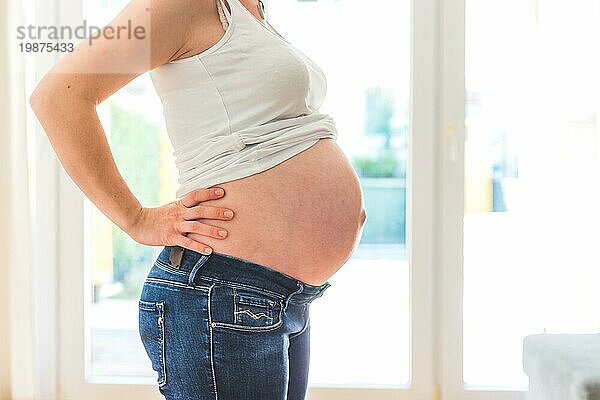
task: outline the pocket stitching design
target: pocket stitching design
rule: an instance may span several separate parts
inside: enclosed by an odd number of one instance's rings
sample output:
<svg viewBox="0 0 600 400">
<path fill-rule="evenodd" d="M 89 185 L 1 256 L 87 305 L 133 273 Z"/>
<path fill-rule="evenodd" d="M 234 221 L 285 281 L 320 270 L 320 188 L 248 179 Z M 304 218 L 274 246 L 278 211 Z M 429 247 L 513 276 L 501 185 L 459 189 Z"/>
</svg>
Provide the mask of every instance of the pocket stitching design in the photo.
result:
<svg viewBox="0 0 600 400">
<path fill-rule="evenodd" d="M 232 287 L 233 293 L 234 313 L 233 317 L 234 325 L 245 326 L 243 320 L 239 320 L 239 315 L 244 314 L 256 321 L 260 320 L 261 318 L 265 318 L 270 321 L 273 321 L 272 309 L 273 309 L 276 302 L 264 297 L 258 297 L 259 295 L 242 294 L 238 293 L 238 288 Z M 248 307 L 257 307 L 262 309 L 265 311 L 254 312 Z M 246 306 L 246 308 L 240 307 L 238 306 Z"/>
<path fill-rule="evenodd" d="M 165 337 L 165 311 L 164 302 L 151 302 L 142 300 L 138 300 L 138 306 L 139 310 L 152 313 L 157 317 L 156 324 L 157 322 L 159 328 L 158 332 L 159 334 L 158 338 L 159 352 L 159 365 L 160 371 L 158 375 L 157 383 L 159 387 L 163 387 L 167 382 L 166 358 Z"/>
<path fill-rule="evenodd" d="M 158 323 L 160 327 L 161 336 L 160 337 L 160 346 L 161 354 L 160 356 L 161 360 L 160 360 L 162 372 L 163 377 L 158 382 L 159 387 L 165 386 L 167 381 L 166 364 L 166 360 L 165 337 L 165 327 L 164 314 L 165 316 L 164 307 L 164 302 L 157 302 L 156 306 L 159 312 Z"/>
<path fill-rule="evenodd" d="M 273 318 L 265 313 L 263 312 L 256 314 L 252 312 L 253 311 L 246 309 L 242 309 L 244 310 L 237 311 L 235 312 L 236 316 L 238 314 L 244 314 L 248 315 L 252 318 L 256 320 L 260 320 L 259 319 L 264 317 L 270 320 L 273 320 Z"/>
<path fill-rule="evenodd" d="M 238 282 L 234 282 L 225 280 L 217 279 L 207 276 L 200 276 L 200 279 L 210 281 L 212 286 L 219 284 L 220 285 L 224 285 L 233 288 L 239 288 L 252 290 L 265 295 L 276 298 L 278 302 L 286 297 L 280 293 L 276 292 L 270 290 L 247 284 Z"/>
<path fill-rule="evenodd" d="M 257 327 L 249 326 L 244 326 L 242 325 L 211 321 L 210 324 L 212 328 L 223 328 L 241 331 L 245 331 L 250 332 L 254 331 L 258 332 L 262 332 L 274 330 L 280 327 L 283 323 L 283 300 L 279 301 L 280 309 L 278 315 L 278 320 L 275 324 Z"/>
<path fill-rule="evenodd" d="M 241 294 L 238 293 L 236 288 L 233 288 L 234 300 L 234 323 L 240 325 L 244 324 L 238 320 L 238 315 L 245 314 L 255 320 L 258 320 L 264 317 L 273 322 L 272 310 L 275 304 L 275 302 L 269 299 Z M 255 313 L 251 309 L 238 307 L 240 305 L 244 306 L 257 307 L 264 309 L 264 311 Z"/>
<path fill-rule="evenodd" d="M 236 300 L 238 304 L 243 305 L 247 305 L 265 308 L 267 309 L 271 309 L 275 306 L 275 301 L 269 299 L 249 296 L 245 295 L 238 295 Z"/>
</svg>

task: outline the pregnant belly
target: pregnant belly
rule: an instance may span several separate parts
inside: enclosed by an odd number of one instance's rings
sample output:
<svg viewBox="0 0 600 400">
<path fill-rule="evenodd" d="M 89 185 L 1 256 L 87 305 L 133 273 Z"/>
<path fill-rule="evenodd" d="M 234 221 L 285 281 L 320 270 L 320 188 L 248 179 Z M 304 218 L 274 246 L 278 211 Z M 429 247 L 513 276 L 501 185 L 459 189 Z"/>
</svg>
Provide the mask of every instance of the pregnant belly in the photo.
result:
<svg viewBox="0 0 600 400">
<path fill-rule="evenodd" d="M 228 237 L 222 240 L 203 236 L 201 241 L 211 246 L 213 251 L 248 260 L 284 273 L 311 285 L 320 285 L 332 276 L 351 256 L 360 238 L 366 215 L 363 208 L 362 192 L 358 178 L 348 160 L 334 140 L 325 137 L 306 150 L 269 169 L 247 177 L 215 185 L 224 188 L 226 194 L 222 199 L 206 201 L 203 205 L 216 205 L 231 208 L 236 216 L 230 221 L 201 220 L 208 224 L 222 227 L 228 230 Z"/>
</svg>

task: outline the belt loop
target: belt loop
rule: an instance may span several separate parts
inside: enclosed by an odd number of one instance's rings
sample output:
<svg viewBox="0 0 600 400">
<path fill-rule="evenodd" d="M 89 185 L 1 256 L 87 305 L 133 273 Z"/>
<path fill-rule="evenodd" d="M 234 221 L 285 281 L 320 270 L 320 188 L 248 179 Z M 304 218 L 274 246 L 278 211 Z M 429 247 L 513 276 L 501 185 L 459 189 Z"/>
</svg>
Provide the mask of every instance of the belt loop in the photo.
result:
<svg viewBox="0 0 600 400">
<path fill-rule="evenodd" d="M 321 288 L 317 294 L 315 298 L 321 297 L 323 295 L 327 288 L 328 288 L 332 285 L 328 282 L 326 282 Z"/>
<path fill-rule="evenodd" d="M 188 284 L 193 287 L 195 287 L 195 282 L 194 284 L 195 277 L 197 272 L 203 264 L 207 261 L 211 254 L 207 255 L 201 254 L 200 258 L 198 260 L 192 269 L 189 276 Z"/>
<path fill-rule="evenodd" d="M 304 286 L 301 281 L 297 281 L 296 283 L 299 288 L 299 289 L 287 296 L 287 297 L 285 300 L 285 304 L 283 309 L 284 311 L 287 309 L 288 303 L 291 297 L 294 295 L 302 292 L 304 288 Z"/>
</svg>

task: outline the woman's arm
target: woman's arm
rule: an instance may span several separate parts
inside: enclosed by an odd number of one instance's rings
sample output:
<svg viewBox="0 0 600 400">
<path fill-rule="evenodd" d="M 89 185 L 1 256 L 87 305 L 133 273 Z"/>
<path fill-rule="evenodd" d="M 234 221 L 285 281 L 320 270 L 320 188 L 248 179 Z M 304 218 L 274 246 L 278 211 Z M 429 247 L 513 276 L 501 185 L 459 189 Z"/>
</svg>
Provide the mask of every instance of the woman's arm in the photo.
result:
<svg viewBox="0 0 600 400">
<path fill-rule="evenodd" d="M 132 0 L 107 27 L 106 34 L 92 40 L 85 40 L 77 46 L 74 52 L 62 58 L 39 83 L 30 98 L 30 104 L 44 129 L 65 170 L 87 197 L 112 221 L 135 240 L 147 245 L 178 245 L 206 254 L 206 246 L 198 241 L 203 235 L 223 239 L 217 232 L 223 229 L 193 221 L 201 218 L 229 220 L 223 213 L 227 210 L 219 207 L 197 206 L 200 202 L 221 197 L 213 189 L 195 190 L 180 200 L 159 208 L 144 208 L 132 193 L 118 170 L 96 111 L 96 106 L 139 75 L 180 56 L 192 36 L 192 18 L 209 9 L 209 0 Z M 129 27 L 137 30 L 126 32 L 121 27 Z M 120 37 L 115 37 L 120 28 Z"/>
</svg>

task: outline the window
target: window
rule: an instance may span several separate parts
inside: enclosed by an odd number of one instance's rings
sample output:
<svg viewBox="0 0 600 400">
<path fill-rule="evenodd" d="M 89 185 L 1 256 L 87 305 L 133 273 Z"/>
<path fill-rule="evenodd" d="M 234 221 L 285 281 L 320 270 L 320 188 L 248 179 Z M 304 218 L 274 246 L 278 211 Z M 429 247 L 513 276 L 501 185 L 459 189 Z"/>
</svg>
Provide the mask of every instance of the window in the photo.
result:
<svg viewBox="0 0 600 400">
<path fill-rule="evenodd" d="M 464 381 L 468 387 L 527 390 L 528 381 L 522 366 L 522 346 L 525 335 L 540 333 L 594 333 L 600 331 L 599 295 L 594 283 L 599 281 L 597 246 L 600 194 L 597 183 L 600 179 L 600 100 L 597 95 L 600 84 L 600 56 L 598 49 L 600 6 L 595 0 L 577 0 L 566 3 L 542 0 L 532 2 L 467 0 L 466 5 L 466 110 L 464 257 Z"/>
</svg>

